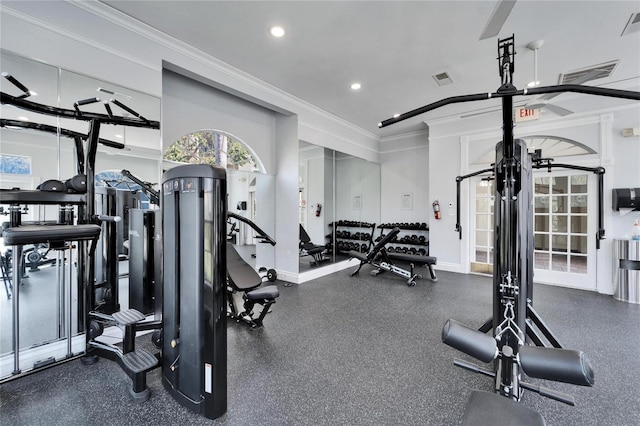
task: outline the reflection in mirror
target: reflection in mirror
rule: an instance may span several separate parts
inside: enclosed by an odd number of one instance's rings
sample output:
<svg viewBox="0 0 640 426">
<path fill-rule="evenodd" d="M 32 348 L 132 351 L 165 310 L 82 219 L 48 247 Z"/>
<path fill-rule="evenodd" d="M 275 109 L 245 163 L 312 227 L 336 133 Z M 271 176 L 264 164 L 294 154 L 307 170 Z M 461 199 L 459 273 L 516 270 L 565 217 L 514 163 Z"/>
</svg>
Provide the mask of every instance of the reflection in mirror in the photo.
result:
<svg viewBox="0 0 640 426">
<path fill-rule="evenodd" d="M 0 290 L 0 377 L 10 375 L 13 367 L 5 362 L 11 355 L 14 336 L 12 325 L 13 305 L 12 290 L 19 291 L 19 340 L 21 369 L 26 370 L 32 368 L 34 362 L 50 357 L 63 358 L 67 351 L 60 344 L 69 334 L 67 326 L 71 322 L 71 336 L 78 334 L 78 317 L 83 317 L 77 304 L 79 299 L 75 263 L 67 250 L 58 257 L 56 251 L 47 247 L 25 246 L 24 267 L 26 274 L 18 290 L 5 286 Z M 2 105 L 0 112 L 2 127 L 0 131 L 0 189 L 19 188 L 23 190 L 35 190 L 42 182 L 52 179 L 63 181 L 78 174 L 78 159 L 74 138 L 66 136 L 65 130 L 87 135 L 90 125 L 85 121 L 60 118 Z M 9 75 L 28 88 L 27 101 L 48 106 L 74 110 L 74 104 L 83 99 L 100 98 L 100 101 L 78 106 L 79 113 L 86 112 L 108 113 L 107 103 L 111 104 L 113 116 L 127 117 L 138 114 L 150 120 L 158 120 L 160 115 L 160 100 L 140 92 L 24 58 L 0 48 L 0 65 L 3 76 L 0 80 L 0 92 L 13 97 L 25 95 L 24 91 L 10 81 Z M 99 144 L 96 162 L 96 171 L 129 169 L 146 182 L 157 182 L 160 175 L 160 139 L 158 130 L 102 125 L 100 139 L 126 144 L 123 150 Z M 62 212 L 58 205 L 30 205 L 21 218 L 22 222 L 58 222 Z M 120 281 L 121 308 L 127 306 L 128 282 L 126 274 L 127 260 L 123 260 Z M 81 337 L 73 338 L 74 351 L 83 349 L 85 340 Z M 65 266 L 65 284 L 58 284 L 57 276 Z M 10 253 L 9 248 L 0 245 L 0 250 L 5 261 Z M 32 359 L 32 351 L 36 346 L 39 359 Z M 113 100 L 128 107 L 131 111 L 118 107 Z M 74 207 L 74 217 L 78 218 L 78 207 Z M 40 123 L 43 130 L 33 130 Z M 8 208 L 6 204 L 1 206 L 6 214 Z M 9 275 L 13 272 L 6 269 L 5 274 Z M 123 230 L 123 238 L 129 234 Z M 69 286 L 69 274 L 73 283 Z"/>
<path fill-rule="evenodd" d="M 342 153 L 303 142 L 299 144 L 299 197 L 301 234 L 300 249 L 300 272 L 308 271 L 312 269 L 349 259 L 348 251 L 368 251 L 375 238 L 376 225 L 380 223 L 380 165 Z M 308 234 L 311 244 L 302 241 Z"/>
</svg>

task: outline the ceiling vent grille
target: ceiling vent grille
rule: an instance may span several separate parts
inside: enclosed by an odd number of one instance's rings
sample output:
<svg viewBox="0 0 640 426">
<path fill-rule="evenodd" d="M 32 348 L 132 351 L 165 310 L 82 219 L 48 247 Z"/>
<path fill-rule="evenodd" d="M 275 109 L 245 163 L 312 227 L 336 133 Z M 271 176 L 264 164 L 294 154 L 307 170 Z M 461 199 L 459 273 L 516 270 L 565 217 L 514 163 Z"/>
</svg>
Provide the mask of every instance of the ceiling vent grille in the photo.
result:
<svg viewBox="0 0 640 426">
<path fill-rule="evenodd" d="M 439 86 L 444 86 L 449 85 L 453 83 L 453 80 L 449 74 L 445 71 L 446 72 L 439 73 L 432 76 L 436 82 Z"/>
<path fill-rule="evenodd" d="M 571 84 L 579 80 L 581 84 L 587 81 L 608 77 L 612 74 L 620 62 L 619 60 L 617 60 L 608 62 L 560 74 L 559 80 L 559 84 Z M 589 73 L 592 76 L 588 77 Z"/>
<path fill-rule="evenodd" d="M 625 27 L 621 35 L 622 36 L 632 33 L 640 31 L 640 12 L 632 14 Z"/>
</svg>

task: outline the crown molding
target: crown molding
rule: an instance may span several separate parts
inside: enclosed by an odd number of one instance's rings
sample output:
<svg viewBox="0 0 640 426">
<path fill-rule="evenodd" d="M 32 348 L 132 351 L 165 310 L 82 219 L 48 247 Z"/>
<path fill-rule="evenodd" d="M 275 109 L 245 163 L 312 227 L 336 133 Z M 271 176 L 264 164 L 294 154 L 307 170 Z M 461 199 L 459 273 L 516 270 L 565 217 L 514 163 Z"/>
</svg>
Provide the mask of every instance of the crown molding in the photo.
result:
<svg viewBox="0 0 640 426">
<path fill-rule="evenodd" d="M 306 101 L 296 97 L 251 75 L 197 49 L 192 46 L 158 30 L 97 0 L 64 0 L 68 3 L 76 7 L 114 24 L 128 31 L 151 41 L 199 63 L 211 68 L 255 89 L 271 95 L 280 101 L 290 103 L 298 108 L 310 111 L 375 141 L 379 141 L 380 137 Z M 119 54 L 124 57 L 122 53 L 109 49 L 110 53 Z M 48 30 L 52 27 L 48 24 L 43 23 Z M 152 69 L 160 69 L 159 64 Z M 281 109 L 290 109 L 275 105 Z M 126 59 L 130 59 L 127 54 Z"/>
<path fill-rule="evenodd" d="M 0 12 L 31 24 L 62 36 L 79 42 L 122 58 L 134 63 L 155 71 L 159 71 L 160 67 L 151 63 L 140 60 L 139 58 L 114 49 L 104 44 L 56 26 L 42 20 L 7 7 L 6 5 L 1 5 Z"/>
</svg>

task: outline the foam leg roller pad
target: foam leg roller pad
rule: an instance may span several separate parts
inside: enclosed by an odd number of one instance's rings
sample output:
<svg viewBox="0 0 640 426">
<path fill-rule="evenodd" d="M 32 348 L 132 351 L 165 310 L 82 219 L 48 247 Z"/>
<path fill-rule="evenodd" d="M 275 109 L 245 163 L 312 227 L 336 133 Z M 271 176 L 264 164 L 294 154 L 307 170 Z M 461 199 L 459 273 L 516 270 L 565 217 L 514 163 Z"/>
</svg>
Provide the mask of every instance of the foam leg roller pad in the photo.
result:
<svg viewBox="0 0 640 426">
<path fill-rule="evenodd" d="M 492 361 L 498 356 L 498 350 L 496 340 L 491 336 L 474 329 L 468 327 L 450 318 L 445 324 L 442 331 L 442 342 L 454 348 L 479 360 L 487 363 Z"/>
<path fill-rule="evenodd" d="M 59 181 L 59 180 L 52 179 L 43 182 L 36 188 L 42 191 L 55 192 L 63 192 L 67 189 L 66 188 L 63 182 Z"/>
<path fill-rule="evenodd" d="M 530 377 L 550 380 L 584 386 L 592 386 L 594 383 L 594 372 L 587 357 L 582 351 L 578 351 L 565 349 L 540 347 L 534 346 L 522 346 L 519 350 L 519 355 L 520 363 L 524 372 Z"/>
<path fill-rule="evenodd" d="M 74 176 L 66 181 L 65 184 L 66 189 L 72 192 L 79 193 L 86 193 L 87 190 L 86 175 L 82 174 Z"/>
</svg>

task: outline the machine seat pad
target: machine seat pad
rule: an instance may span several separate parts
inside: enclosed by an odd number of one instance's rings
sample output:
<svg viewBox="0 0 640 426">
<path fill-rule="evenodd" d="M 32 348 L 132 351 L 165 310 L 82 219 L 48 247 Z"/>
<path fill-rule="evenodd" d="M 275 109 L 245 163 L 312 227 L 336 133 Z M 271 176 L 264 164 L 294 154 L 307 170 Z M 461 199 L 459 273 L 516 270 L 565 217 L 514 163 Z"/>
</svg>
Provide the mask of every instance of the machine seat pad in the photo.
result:
<svg viewBox="0 0 640 426">
<path fill-rule="evenodd" d="M 412 254 L 398 253 L 393 253 L 387 253 L 390 259 L 405 261 L 417 264 L 423 264 L 434 265 L 438 262 L 436 257 Z"/>
<path fill-rule="evenodd" d="M 269 299 L 274 299 L 279 297 L 279 291 L 276 285 L 270 285 L 253 290 L 245 293 L 246 297 L 250 300 Z"/>
<path fill-rule="evenodd" d="M 369 262 L 368 253 L 363 253 L 356 251 L 351 250 L 351 251 L 348 252 L 348 255 L 353 258 L 355 258 L 361 261 L 362 262 Z"/>
<path fill-rule="evenodd" d="M 134 351 L 123 354 L 122 360 L 125 366 L 131 371 L 136 374 L 149 370 L 157 365 L 159 361 L 155 356 L 145 349 L 141 348 Z"/>
<path fill-rule="evenodd" d="M 312 243 L 304 243 L 303 245 L 303 249 L 308 253 L 306 254 L 312 255 L 323 252 L 325 250 L 325 246 L 319 246 Z"/>
<path fill-rule="evenodd" d="M 462 422 L 462 426 L 492 426 L 499 425 L 522 426 L 544 426 L 545 422 L 542 416 L 535 411 L 519 403 L 498 394 L 479 391 L 473 391 L 466 407 Z"/>
<path fill-rule="evenodd" d="M 44 243 L 63 243 L 67 241 L 93 240 L 97 239 L 102 228 L 98 225 L 92 224 L 84 224 L 80 225 L 29 225 L 7 228 L 3 231 L 4 245 L 20 245 Z"/>
<path fill-rule="evenodd" d="M 134 324 L 143 320 L 146 318 L 142 313 L 134 309 L 128 309 L 113 313 L 112 316 L 118 325 L 122 325 L 125 326 L 129 325 Z"/>
<path fill-rule="evenodd" d="M 230 279 L 231 283 L 237 290 L 244 291 L 260 286 L 262 283 L 262 277 L 247 263 L 241 257 L 232 244 L 227 243 L 227 273 Z"/>
</svg>

